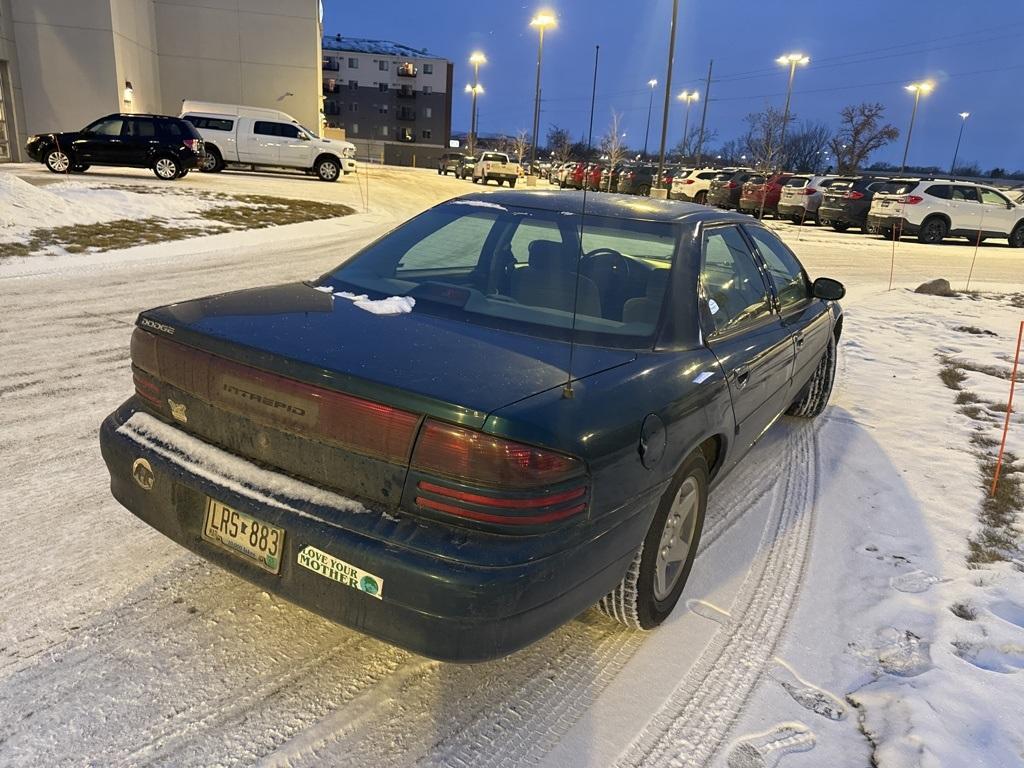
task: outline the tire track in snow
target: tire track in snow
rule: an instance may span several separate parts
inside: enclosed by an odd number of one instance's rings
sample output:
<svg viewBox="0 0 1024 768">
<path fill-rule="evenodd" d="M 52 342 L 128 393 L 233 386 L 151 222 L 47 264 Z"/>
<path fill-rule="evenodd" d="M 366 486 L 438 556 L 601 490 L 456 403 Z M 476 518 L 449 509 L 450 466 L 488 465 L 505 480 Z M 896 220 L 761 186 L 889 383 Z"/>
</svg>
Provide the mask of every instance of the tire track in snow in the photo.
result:
<svg viewBox="0 0 1024 768">
<path fill-rule="evenodd" d="M 734 601 L 728 622 L 718 631 L 692 668 L 661 708 L 616 761 L 618 768 L 660 766 L 704 768 L 718 752 L 773 656 L 793 610 L 809 553 L 816 496 L 817 425 L 797 426 L 791 436 L 793 447 L 782 482 L 774 487 L 771 516 L 767 524 L 754 563 Z"/>
</svg>

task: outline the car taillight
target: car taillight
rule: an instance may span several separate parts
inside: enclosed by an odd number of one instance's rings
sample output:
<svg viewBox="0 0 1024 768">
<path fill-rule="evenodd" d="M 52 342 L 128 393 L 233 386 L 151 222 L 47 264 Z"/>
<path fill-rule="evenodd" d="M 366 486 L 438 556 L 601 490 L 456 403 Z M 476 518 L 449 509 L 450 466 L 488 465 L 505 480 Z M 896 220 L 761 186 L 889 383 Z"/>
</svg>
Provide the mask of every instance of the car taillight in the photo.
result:
<svg viewBox="0 0 1024 768">
<path fill-rule="evenodd" d="M 902 203 L 910 205 L 914 205 L 919 203 L 923 201 L 923 197 L 915 195 L 905 195 L 901 200 Z"/>
<path fill-rule="evenodd" d="M 580 460 L 563 454 L 507 440 L 458 426 L 428 419 L 423 426 L 414 448 L 410 468 L 414 472 L 431 475 L 431 479 L 419 479 L 415 504 L 424 509 L 482 522 L 515 525 L 533 525 L 559 521 L 580 513 L 586 509 L 588 487 L 584 465 Z"/>
<path fill-rule="evenodd" d="M 806 187 L 801 190 L 801 194 L 806 195 L 812 195 L 816 193 L 818 189 L 811 187 Z"/>
<path fill-rule="evenodd" d="M 687 179 L 683 180 L 684 185 L 685 184 L 691 184 L 695 183 L 695 180 L 693 179 Z"/>
<path fill-rule="evenodd" d="M 200 152 L 202 148 L 203 143 L 201 139 L 187 138 L 183 140 L 183 144 L 189 149 L 195 152 Z"/>
<path fill-rule="evenodd" d="M 733 189 L 737 187 L 738 186 L 736 182 L 730 181 L 724 186 L 728 189 Z"/>
<path fill-rule="evenodd" d="M 846 199 L 855 200 L 859 200 L 864 198 L 864 194 L 861 192 L 855 190 L 847 192 L 844 196 Z"/>
</svg>

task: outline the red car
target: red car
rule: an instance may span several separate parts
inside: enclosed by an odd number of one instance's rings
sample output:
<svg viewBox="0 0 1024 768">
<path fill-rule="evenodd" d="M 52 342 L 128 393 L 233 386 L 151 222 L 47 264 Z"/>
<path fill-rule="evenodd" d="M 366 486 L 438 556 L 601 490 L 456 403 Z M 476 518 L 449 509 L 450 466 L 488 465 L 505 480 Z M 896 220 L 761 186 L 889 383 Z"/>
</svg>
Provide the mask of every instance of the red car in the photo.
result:
<svg viewBox="0 0 1024 768">
<path fill-rule="evenodd" d="M 581 162 L 570 163 L 571 166 L 560 183 L 560 187 L 565 188 L 582 189 L 584 181 L 585 171 L 586 164 Z"/>
<path fill-rule="evenodd" d="M 769 176 L 766 181 L 764 175 L 753 175 L 743 185 L 738 207 L 741 212 L 759 216 L 763 213 L 778 216 L 777 210 L 781 195 L 782 186 L 791 178 L 792 174 L 786 173 L 777 173 Z"/>
<path fill-rule="evenodd" d="M 586 189 L 593 191 L 602 189 L 601 184 L 602 175 L 604 168 L 600 163 L 592 163 L 587 166 L 586 171 Z"/>
</svg>

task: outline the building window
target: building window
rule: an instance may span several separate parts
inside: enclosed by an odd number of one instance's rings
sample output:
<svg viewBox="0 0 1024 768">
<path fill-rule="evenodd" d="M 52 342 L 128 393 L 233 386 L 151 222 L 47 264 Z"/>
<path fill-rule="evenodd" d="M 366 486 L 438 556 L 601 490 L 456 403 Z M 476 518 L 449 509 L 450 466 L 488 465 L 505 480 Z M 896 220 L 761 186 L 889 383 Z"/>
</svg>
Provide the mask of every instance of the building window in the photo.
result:
<svg viewBox="0 0 1024 768">
<path fill-rule="evenodd" d="M 349 80 L 348 82 L 349 90 L 352 91 L 357 91 L 358 89 L 358 82 L 355 80 Z"/>
<path fill-rule="evenodd" d="M 348 106 L 349 108 L 349 112 L 350 112 L 354 113 L 358 111 L 358 103 L 352 102 L 350 102 Z"/>
<path fill-rule="evenodd" d="M 423 110 L 424 115 L 422 115 L 426 118 L 431 118 L 432 116 L 432 108 L 426 106 Z"/>
<path fill-rule="evenodd" d="M 429 63 L 425 63 L 423 66 L 423 73 L 428 75 L 433 74 L 433 64 Z"/>
<path fill-rule="evenodd" d="M 358 125 L 357 123 L 352 123 L 350 132 L 354 135 L 358 134 L 359 130 Z"/>
<path fill-rule="evenodd" d="M 389 87 L 387 83 L 379 83 L 378 86 L 380 92 L 385 93 L 389 90 Z"/>
<path fill-rule="evenodd" d="M 389 62 L 385 60 L 379 60 L 378 63 L 379 71 L 389 71 Z"/>
<path fill-rule="evenodd" d="M 386 105 L 380 105 L 378 106 L 378 110 L 379 114 L 385 115 L 388 114 L 388 105 L 384 104 Z"/>
<path fill-rule="evenodd" d="M 348 68 L 353 69 L 358 69 L 359 62 L 357 58 L 353 57 L 348 57 Z"/>
<path fill-rule="evenodd" d="M 422 130 L 422 138 L 427 139 L 433 138 L 432 137 L 432 131 L 429 129 L 426 129 Z"/>
<path fill-rule="evenodd" d="M 381 126 L 381 136 L 386 137 L 389 135 L 389 130 L 388 126 L 384 125 L 385 126 Z"/>
<path fill-rule="evenodd" d="M 423 87 L 423 93 L 426 94 L 431 94 L 432 90 L 431 86 L 426 85 L 424 86 Z"/>
</svg>

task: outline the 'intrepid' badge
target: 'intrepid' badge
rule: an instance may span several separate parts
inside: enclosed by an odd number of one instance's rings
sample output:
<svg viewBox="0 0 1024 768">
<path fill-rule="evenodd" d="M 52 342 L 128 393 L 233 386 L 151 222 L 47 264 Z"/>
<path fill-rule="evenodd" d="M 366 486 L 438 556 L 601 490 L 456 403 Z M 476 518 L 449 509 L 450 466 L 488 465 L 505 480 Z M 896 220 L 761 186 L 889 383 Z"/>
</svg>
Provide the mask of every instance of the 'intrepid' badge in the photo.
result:
<svg viewBox="0 0 1024 768">
<path fill-rule="evenodd" d="M 132 474 L 136 483 L 145 490 L 149 491 L 153 488 L 155 480 L 155 475 L 148 460 L 144 458 L 137 458 L 134 462 L 132 468 Z"/>
<path fill-rule="evenodd" d="M 383 587 L 383 579 L 337 558 L 312 546 L 307 545 L 298 553 L 297 563 L 303 567 L 329 579 L 363 592 L 377 599 L 382 599 Z"/>
<path fill-rule="evenodd" d="M 176 420 L 182 423 L 187 423 L 187 416 L 186 405 L 182 403 L 178 403 L 169 398 L 167 401 L 170 408 L 171 414 Z"/>
</svg>

